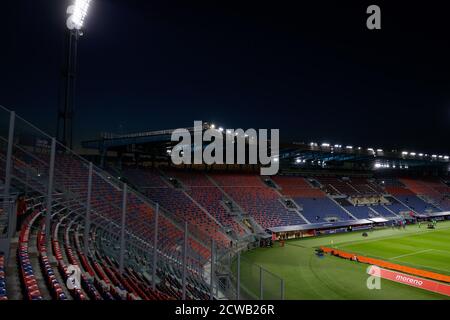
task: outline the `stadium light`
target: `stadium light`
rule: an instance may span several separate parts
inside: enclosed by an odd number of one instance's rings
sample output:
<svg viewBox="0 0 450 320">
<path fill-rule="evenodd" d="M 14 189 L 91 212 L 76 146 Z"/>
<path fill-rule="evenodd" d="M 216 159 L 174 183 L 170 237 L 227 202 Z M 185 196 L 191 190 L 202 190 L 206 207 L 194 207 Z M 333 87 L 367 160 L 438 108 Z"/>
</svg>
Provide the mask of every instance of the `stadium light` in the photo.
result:
<svg viewBox="0 0 450 320">
<path fill-rule="evenodd" d="M 411 156 L 415 156 L 417 154 L 415 152 L 411 152 L 410 154 Z"/>
<path fill-rule="evenodd" d="M 62 99 L 57 111 L 57 130 L 56 135 L 58 140 L 71 149 L 73 148 L 73 126 L 74 116 L 73 118 L 75 104 L 74 100 L 75 94 L 75 85 L 77 69 L 77 44 L 78 40 L 83 34 L 81 30 L 84 24 L 91 2 L 91 0 L 72 0 L 71 5 L 67 8 L 66 12 L 68 16 L 66 20 L 67 34 L 67 39 L 66 60 L 63 73 L 64 77 L 64 98 Z"/>
<path fill-rule="evenodd" d="M 75 0 L 74 4 L 70 6 L 67 8 L 67 12 L 70 16 L 67 20 L 67 25 L 68 29 L 72 30 L 75 29 L 80 30 L 83 26 L 86 17 L 88 12 L 91 0 Z"/>
<path fill-rule="evenodd" d="M 211 124 L 210 127 L 212 129 L 216 128 L 215 127 L 215 124 Z"/>
<path fill-rule="evenodd" d="M 218 130 L 221 132 L 223 132 L 225 130 L 221 127 L 220 126 Z"/>
<path fill-rule="evenodd" d="M 346 149 L 353 149 L 353 146 L 346 146 Z"/>
</svg>

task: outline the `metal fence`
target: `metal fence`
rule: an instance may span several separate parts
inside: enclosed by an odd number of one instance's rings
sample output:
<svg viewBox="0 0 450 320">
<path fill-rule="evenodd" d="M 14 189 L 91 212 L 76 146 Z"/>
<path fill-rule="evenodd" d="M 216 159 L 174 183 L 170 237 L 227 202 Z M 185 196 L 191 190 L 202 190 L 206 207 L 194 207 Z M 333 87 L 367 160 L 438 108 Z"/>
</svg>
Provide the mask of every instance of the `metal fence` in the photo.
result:
<svg viewBox="0 0 450 320">
<path fill-rule="evenodd" d="M 52 209 L 55 205 L 67 205 L 67 210 L 71 210 L 72 206 L 77 208 L 71 217 L 84 226 L 84 254 L 89 255 L 88 246 L 89 233 L 97 232 L 100 237 L 99 248 L 108 254 L 117 258 L 120 271 L 131 265 L 150 275 L 153 287 L 163 288 L 165 284 L 163 280 L 168 275 L 180 283 L 181 298 L 207 299 L 213 297 L 227 299 L 252 298 L 277 299 L 283 297 L 282 280 L 263 269 L 244 263 L 240 270 L 247 281 L 240 281 L 235 252 L 224 244 L 211 241 L 211 236 L 196 226 L 185 222 L 132 189 L 126 184 L 73 152 L 42 131 L 5 108 L 0 107 L 0 179 L 4 180 L 3 199 L 9 199 L 13 189 L 25 193 L 40 195 L 45 198 L 45 213 L 46 225 L 51 225 Z M 4 209 L 0 217 L 15 216 L 15 209 L 9 205 L 8 212 Z M 46 239 L 51 239 L 48 233 Z"/>
</svg>

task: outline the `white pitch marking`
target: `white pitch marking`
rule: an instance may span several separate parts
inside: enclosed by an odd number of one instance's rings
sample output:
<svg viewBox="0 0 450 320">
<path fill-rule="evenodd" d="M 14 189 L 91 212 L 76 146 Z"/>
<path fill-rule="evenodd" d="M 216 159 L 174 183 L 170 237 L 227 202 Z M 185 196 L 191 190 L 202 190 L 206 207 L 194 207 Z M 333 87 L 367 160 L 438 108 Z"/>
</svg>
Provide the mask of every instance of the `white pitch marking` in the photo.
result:
<svg viewBox="0 0 450 320">
<path fill-rule="evenodd" d="M 423 250 L 407 254 L 401 255 L 391 258 L 390 258 L 391 260 L 400 258 L 402 257 L 414 255 L 427 252 L 432 251 L 434 250 L 432 249 L 425 249 L 427 250 Z"/>
</svg>

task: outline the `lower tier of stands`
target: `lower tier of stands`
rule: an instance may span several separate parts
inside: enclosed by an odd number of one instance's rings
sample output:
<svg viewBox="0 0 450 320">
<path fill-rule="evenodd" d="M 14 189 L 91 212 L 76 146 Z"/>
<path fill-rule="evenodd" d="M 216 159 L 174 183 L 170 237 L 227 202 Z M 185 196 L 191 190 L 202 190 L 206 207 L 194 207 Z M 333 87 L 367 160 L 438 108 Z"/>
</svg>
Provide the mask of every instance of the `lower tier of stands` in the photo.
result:
<svg viewBox="0 0 450 320">
<path fill-rule="evenodd" d="M 418 197 L 413 195 L 399 195 L 395 197 L 402 202 L 404 204 L 416 212 L 422 214 L 432 213 L 442 211 L 432 205 L 427 203 Z"/>
<path fill-rule="evenodd" d="M 330 219 L 335 220 L 343 221 L 354 220 L 354 218 L 350 215 L 341 207 L 331 199 L 327 197 L 323 197 L 319 198 L 294 198 L 295 202 L 303 208 L 302 215 L 311 223 L 328 222 Z"/>
</svg>

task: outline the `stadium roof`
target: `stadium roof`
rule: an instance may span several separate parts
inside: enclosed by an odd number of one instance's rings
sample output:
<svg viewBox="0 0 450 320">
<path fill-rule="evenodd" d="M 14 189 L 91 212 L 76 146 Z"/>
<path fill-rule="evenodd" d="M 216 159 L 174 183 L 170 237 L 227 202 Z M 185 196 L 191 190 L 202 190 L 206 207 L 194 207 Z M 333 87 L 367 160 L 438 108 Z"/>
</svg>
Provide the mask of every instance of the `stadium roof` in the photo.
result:
<svg viewBox="0 0 450 320">
<path fill-rule="evenodd" d="M 281 144 L 279 158 L 282 166 L 303 169 L 319 169 L 336 168 L 346 163 L 360 164 L 365 169 L 381 170 L 390 169 L 400 170 L 412 168 L 443 168 L 449 170 L 450 161 L 448 155 L 413 152 L 398 150 L 386 150 L 379 148 L 354 147 L 349 145 L 345 145 L 325 143 L 306 143 L 292 142 L 294 143 Z M 171 141 L 171 134 L 176 129 L 165 129 L 167 130 L 147 131 L 125 134 L 102 133 L 99 138 L 82 142 L 82 146 L 87 149 L 96 149 L 100 153 L 108 151 L 130 152 L 130 150 L 138 150 L 143 153 L 153 148 L 159 148 L 162 156 L 168 156 L 165 152 L 178 142 Z M 205 122 L 202 127 L 205 130 L 215 125 Z M 194 128 L 185 128 L 192 132 Z"/>
</svg>

